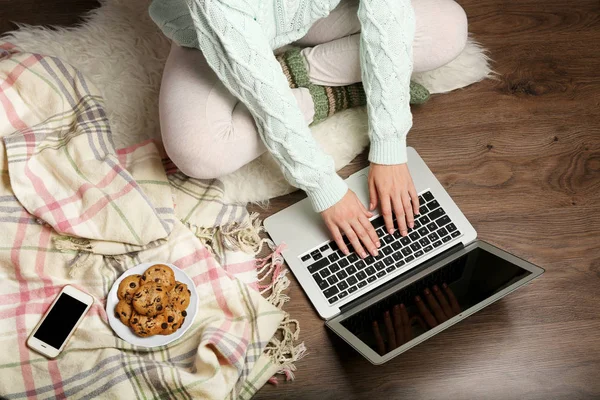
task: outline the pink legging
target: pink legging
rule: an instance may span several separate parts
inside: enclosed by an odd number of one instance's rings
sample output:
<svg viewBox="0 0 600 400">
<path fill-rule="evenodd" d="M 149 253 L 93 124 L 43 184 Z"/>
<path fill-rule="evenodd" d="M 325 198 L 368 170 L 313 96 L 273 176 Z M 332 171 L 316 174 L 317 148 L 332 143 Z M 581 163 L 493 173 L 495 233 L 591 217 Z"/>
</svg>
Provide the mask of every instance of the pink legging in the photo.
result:
<svg viewBox="0 0 600 400">
<path fill-rule="evenodd" d="M 201 51 L 195 49 L 183 48 L 173 44 L 165 67 L 160 94 L 160 120 L 163 142 L 168 155 L 181 171 L 192 177 L 206 179 L 218 178 L 234 171 L 263 154 L 266 149 L 259 136 L 253 118 L 245 106 L 227 90 L 207 63 Z M 313 83 L 326 86 L 342 86 L 360 81 L 359 40 L 360 25 L 357 16 L 358 0 L 345 0 L 327 17 L 316 22 L 297 44 L 306 48 L 302 52 L 306 59 L 310 78 Z M 418 72 L 432 70 L 444 65 L 457 57 L 464 48 L 467 40 L 467 20 L 464 10 L 453 0 L 412 0 L 416 21 L 415 39 L 413 43 L 413 55 L 414 71 Z M 312 99 L 306 88 L 292 89 L 307 123 L 313 122 L 314 110 Z"/>
</svg>

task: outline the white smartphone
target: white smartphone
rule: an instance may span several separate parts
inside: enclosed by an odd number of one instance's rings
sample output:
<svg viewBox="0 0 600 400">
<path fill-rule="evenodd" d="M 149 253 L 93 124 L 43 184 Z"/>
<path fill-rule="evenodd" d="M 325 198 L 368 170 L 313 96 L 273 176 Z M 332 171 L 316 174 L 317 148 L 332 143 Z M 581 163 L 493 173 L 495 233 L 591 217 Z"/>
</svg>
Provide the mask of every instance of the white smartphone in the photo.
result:
<svg viewBox="0 0 600 400">
<path fill-rule="evenodd" d="M 50 358 L 55 358 L 64 348 L 67 342 L 93 303 L 93 297 L 86 293 L 72 286 L 68 285 L 63 288 L 46 313 L 27 340 L 28 347 Z"/>
</svg>

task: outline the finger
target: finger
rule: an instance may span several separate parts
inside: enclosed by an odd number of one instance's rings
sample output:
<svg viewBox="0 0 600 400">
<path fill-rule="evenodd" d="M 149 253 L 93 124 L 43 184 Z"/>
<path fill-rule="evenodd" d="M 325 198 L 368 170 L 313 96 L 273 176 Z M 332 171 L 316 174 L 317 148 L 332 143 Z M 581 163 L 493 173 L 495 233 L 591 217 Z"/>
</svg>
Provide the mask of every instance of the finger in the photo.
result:
<svg viewBox="0 0 600 400">
<path fill-rule="evenodd" d="M 418 215 L 419 213 L 419 208 L 420 206 L 417 192 L 416 192 L 414 184 L 411 177 L 411 181 L 409 187 L 409 192 L 414 215 Z"/>
<path fill-rule="evenodd" d="M 377 321 L 373 321 L 373 332 L 375 339 L 376 347 L 379 354 L 383 356 L 385 353 L 385 347 L 383 339 L 380 333 L 379 328 Z"/>
<path fill-rule="evenodd" d="M 349 251 L 343 239 L 343 237 L 337 225 L 333 224 L 327 223 L 327 226 L 331 233 L 334 240 L 342 252 L 347 255 L 349 254 Z"/>
<path fill-rule="evenodd" d="M 380 241 L 376 232 L 373 226 L 370 221 L 366 218 L 359 218 L 360 222 L 374 244 L 378 249 L 381 245 Z M 377 249 L 375 249 L 376 253 L 372 255 L 377 255 Z"/>
<path fill-rule="evenodd" d="M 456 316 L 457 315 L 461 312 L 461 309 L 457 300 L 449 286 L 445 283 L 443 283 L 443 287 L 447 297 L 448 297 L 450 304 L 451 307 Z"/>
<path fill-rule="evenodd" d="M 400 346 L 406 342 L 404 335 L 404 329 L 402 325 L 402 320 L 401 313 L 399 304 L 393 307 L 393 322 L 397 345 Z"/>
<path fill-rule="evenodd" d="M 393 326 L 392 323 L 391 317 L 389 311 L 384 312 L 384 320 L 388 342 L 388 351 L 391 351 L 397 347 L 397 344 Z"/>
<path fill-rule="evenodd" d="M 455 315 L 450 306 L 444 295 L 437 285 L 433 285 L 433 291 L 438 301 L 441 306 L 442 310 L 448 319 L 454 316 Z"/>
<path fill-rule="evenodd" d="M 436 319 L 439 324 L 444 322 L 448 319 L 443 312 L 440 305 L 431 292 L 427 287 L 424 291 L 425 297 L 430 308 L 433 312 Z"/>
<path fill-rule="evenodd" d="M 392 235 L 394 230 L 393 222 L 393 218 L 391 205 L 389 196 L 382 196 L 380 200 L 381 207 L 387 232 Z"/>
<path fill-rule="evenodd" d="M 369 187 L 370 201 L 369 210 L 374 210 L 377 206 L 378 202 L 378 198 L 377 193 L 373 179 L 369 179 L 368 185 Z"/>
<path fill-rule="evenodd" d="M 352 245 L 355 252 L 361 256 L 362 258 L 366 257 L 366 255 L 365 251 L 361 245 L 358 237 L 351 225 L 347 224 L 344 229 L 344 232 Z"/>
<path fill-rule="evenodd" d="M 392 198 L 393 207 L 397 222 L 398 226 L 402 236 L 406 236 L 408 234 L 407 230 L 406 217 L 400 196 L 399 194 L 395 194 Z"/>
<path fill-rule="evenodd" d="M 411 229 L 414 228 L 414 215 L 412 205 L 410 199 L 410 197 L 408 193 L 404 193 L 402 196 L 402 205 L 404 209 L 405 215 L 406 213 L 406 222 L 407 224 Z"/>
<path fill-rule="evenodd" d="M 402 323 L 404 331 L 404 338 L 406 342 L 410 341 L 413 337 L 413 333 L 409 319 L 408 312 L 403 302 L 400 306 L 400 311 Z"/>
<path fill-rule="evenodd" d="M 415 299 L 416 304 L 419 311 L 421 315 L 425 320 L 427 324 L 430 328 L 437 326 L 437 323 L 435 319 L 429 310 L 423 302 L 420 297 L 421 296 L 416 296 Z"/>
<path fill-rule="evenodd" d="M 364 227 L 360 220 L 355 220 L 351 222 L 351 226 L 357 236 L 369 253 L 373 254 L 375 257 L 377 249 L 370 236 Z M 361 253 L 357 251 L 361 258 L 365 258 L 367 255 L 364 249 Z"/>
</svg>

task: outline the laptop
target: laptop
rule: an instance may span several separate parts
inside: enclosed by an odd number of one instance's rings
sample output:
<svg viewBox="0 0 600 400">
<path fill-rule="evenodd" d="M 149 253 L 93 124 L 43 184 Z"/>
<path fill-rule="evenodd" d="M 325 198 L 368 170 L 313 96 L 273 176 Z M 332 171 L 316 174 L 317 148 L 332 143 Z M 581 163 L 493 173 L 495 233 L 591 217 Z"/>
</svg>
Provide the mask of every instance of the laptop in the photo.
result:
<svg viewBox="0 0 600 400">
<path fill-rule="evenodd" d="M 326 321 L 326 325 L 373 364 L 382 364 L 462 320 L 544 273 L 543 269 L 477 239 L 476 231 L 423 161 L 414 148 L 408 147 L 408 165 L 419 197 L 420 211 L 408 236 L 402 237 L 397 229 L 392 236 L 386 232 L 382 216 L 376 214 L 371 221 L 380 239 L 379 256 L 362 259 L 354 252 L 344 255 L 333 241 L 320 215 L 312 210 L 309 200 L 305 199 L 265 219 L 265 228 L 277 245 L 287 244 L 281 253 L 319 315 Z M 365 206 L 369 204 L 368 167 L 350 176 L 346 181 Z"/>
</svg>

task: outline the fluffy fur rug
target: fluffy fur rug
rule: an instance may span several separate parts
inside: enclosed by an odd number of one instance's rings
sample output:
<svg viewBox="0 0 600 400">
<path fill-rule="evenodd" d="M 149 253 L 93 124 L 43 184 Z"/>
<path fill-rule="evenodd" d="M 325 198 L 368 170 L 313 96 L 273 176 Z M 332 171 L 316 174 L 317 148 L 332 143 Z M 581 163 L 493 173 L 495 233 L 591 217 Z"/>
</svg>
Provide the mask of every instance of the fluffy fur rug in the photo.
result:
<svg viewBox="0 0 600 400">
<path fill-rule="evenodd" d="M 91 12 L 83 25 L 73 28 L 49 28 L 26 26 L 2 38 L 25 50 L 56 56 L 78 68 L 92 80 L 103 93 L 116 145 L 122 147 L 149 138 L 160 138 L 158 115 L 158 95 L 162 71 L 170 44 L 150 19 L 146 10 L 151 0 L 104 0 L 101 7 Z M 221 179 L 225 186 L 226 200 L 232 202 L 253 202 L 265 200 L 294 190 L 284 179 L 273 159 L 268 153 L 244 167 Z M 347 164 L 368 145 L 366 114 L 365 109 L 353 109 L 333 116 L 313 129 L 313 134 L 324 150 L 333 156 L 338 170 Z M 470 38 L 466 48 L 458 58 L 438 70 L 413 75 L 413 79 L 426 87 L 433 93 L 442 93 L 466 86 L 486 78 L 492 73 L 484 49 Z"/>
</svg>

